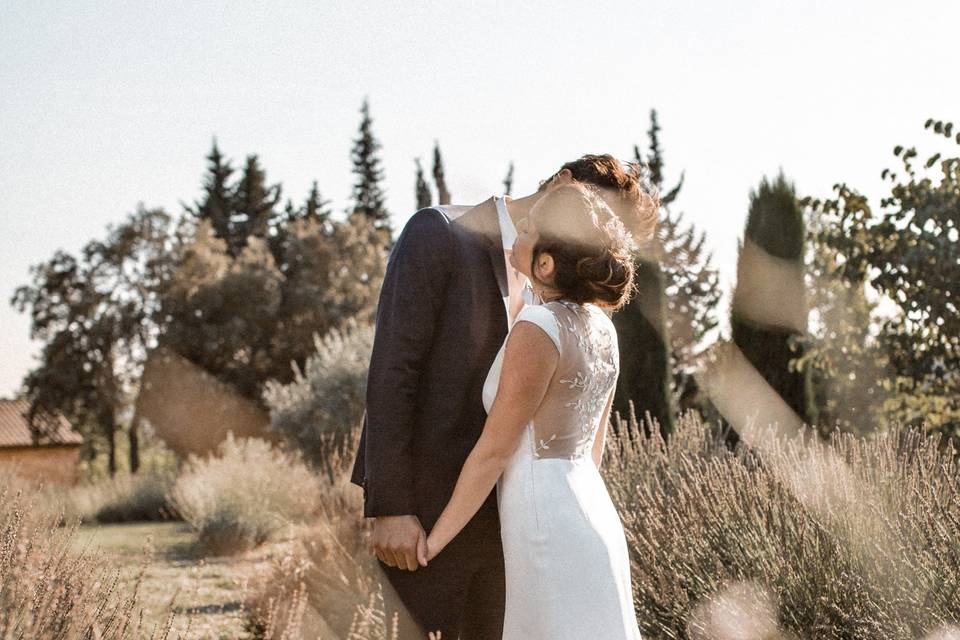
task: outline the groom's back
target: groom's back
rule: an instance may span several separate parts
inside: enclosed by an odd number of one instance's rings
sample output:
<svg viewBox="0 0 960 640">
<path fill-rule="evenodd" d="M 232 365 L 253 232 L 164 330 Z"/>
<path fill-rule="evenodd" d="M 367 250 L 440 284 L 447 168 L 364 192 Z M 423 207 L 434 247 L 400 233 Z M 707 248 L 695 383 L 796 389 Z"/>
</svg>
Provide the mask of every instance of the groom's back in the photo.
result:
<svg viewBox="0 0 960 640">
<path fill-rule="evenodd" d="M 479 437 L 486 418 L 482 403 L 482 388 L 489 368 L 506 335 L 507 325 L 501 289 L 493 268 L 496 259 L 503 260 L 496 220 L 485 216 L 483 208 L 453 208 L 454 221 L 437 208 L 420 209 L 406 224 L 390 256 L 377 311 L 377 325 L 368 378 L 367 405 L 360 444 L 351 480 L 365 488 L 365 516 L 416 514 L 426 530 L 430 530 L 451 495 L 463 463 Z M 497 517 L 494 491 L 474 520 L 489 520 Z"/>
</svg>

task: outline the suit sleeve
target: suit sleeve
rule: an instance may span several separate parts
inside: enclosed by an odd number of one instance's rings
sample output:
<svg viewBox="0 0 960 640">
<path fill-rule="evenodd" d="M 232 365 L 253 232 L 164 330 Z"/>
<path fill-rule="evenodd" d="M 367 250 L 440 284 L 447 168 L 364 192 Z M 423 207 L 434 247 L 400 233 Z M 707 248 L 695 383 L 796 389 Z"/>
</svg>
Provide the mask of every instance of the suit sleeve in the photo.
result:
<svg viewBox="0 0 960 640">
<path fill-rule="evenodd" d="M 422 209 L 416 213 L 405 226 L 390 254 L 379 299 L 374 341 L 369 370 L 366 395 L 365 488 L 364 513 L 365 517 L 417 514 L 413 476 L 413 443 L 415 439 L 415 415 L 420 394 L 421 375 L 426 365 L 451 272 L 452 240 L 449 224 L 443 214 L 434 209 Z"/>
</svg>

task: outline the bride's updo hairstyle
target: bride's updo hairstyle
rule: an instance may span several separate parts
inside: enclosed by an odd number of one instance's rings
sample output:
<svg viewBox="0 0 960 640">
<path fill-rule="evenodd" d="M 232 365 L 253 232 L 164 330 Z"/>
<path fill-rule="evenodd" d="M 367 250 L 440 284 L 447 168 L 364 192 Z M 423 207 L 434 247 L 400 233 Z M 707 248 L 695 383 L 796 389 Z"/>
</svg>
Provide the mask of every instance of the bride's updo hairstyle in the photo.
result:
<svg viewBox="0 0 960 640">
<path fill-rule="evenodd" d="M 559 292 L 563 298 L 580 304 L 591 303 L 610 309 L 618 309 L 626 303 L 633 292 L 634 264 L 633 255 L 636 245 L 632 236 L 593 186 L 581 182 L 559 187 L 545 194 L 539 202 L 529 221 L 538 234 L 532 253 L 531 274 L 539 256 L 547 252 L 553 259 L 555 267 L 553 288 Z"/>
</svg>

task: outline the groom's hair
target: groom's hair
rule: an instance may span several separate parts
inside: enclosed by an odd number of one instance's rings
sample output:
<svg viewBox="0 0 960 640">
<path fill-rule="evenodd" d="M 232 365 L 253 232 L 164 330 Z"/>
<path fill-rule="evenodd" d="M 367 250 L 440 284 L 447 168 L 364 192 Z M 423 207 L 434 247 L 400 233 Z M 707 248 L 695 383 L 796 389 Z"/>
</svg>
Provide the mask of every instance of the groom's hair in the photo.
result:
<svg viewBox="0 0 960 640">
<path fill-rule="evenodd" d="M 617 193 L 612 197 L 604 193 L 606 201 L 631 233 L 638 244 L 642 246 L 651 240 L 656 230 L 660 204 L 659 192 L 648 176 L 648 170 L 637 162 L 626 163 L 608 154 L 587 154 L 578 159 L 565 163 L 556 173 L 568 168 L 575 181 L 590 184 Z M 540 190 L 546 189 L 549 179 L 541 183 Z"/>
</svg>

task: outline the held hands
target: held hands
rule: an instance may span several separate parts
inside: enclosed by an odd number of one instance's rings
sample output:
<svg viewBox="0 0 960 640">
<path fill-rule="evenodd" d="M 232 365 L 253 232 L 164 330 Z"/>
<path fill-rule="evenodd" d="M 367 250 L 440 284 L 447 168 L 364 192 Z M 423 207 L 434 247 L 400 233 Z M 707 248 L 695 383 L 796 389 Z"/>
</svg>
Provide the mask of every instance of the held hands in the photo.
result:
<svg viewBox="0 0 960 640">
<path fill-rule="evenodd" d="M 411 571 L 415 571 L 418 567 L 418 563 L 426 566 L 428 557 L 427 544 L 427 536 L 417 516 L 411 515 L 401 515 L 397 516 L 380 516 L 375 519 L 373 537 L 373 549 L 376 556 L 383 562 L 389 566 Z"/>
</svg>

